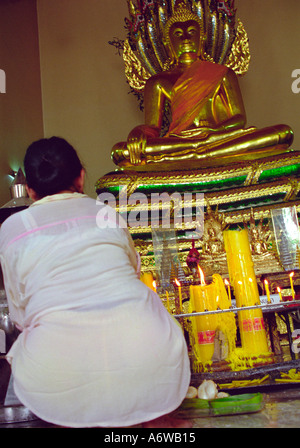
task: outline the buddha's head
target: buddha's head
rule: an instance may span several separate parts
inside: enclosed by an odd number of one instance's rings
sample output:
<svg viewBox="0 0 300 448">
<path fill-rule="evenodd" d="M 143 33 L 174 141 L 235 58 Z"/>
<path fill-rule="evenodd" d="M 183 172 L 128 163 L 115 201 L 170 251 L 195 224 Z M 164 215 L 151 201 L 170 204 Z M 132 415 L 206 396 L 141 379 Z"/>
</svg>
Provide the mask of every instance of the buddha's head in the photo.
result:
<svg viewBox="0 0 300 448">
<path fill-rule="evenodd" d="M 168 51 L 173 64 L 182 63 L 188 63 L 192 62 L 200 57 L 203 50 L 202 42 L 204 35 L 201 22 L 198 16 L 185 7 L 183 4 L 180 4 L 166 24 L 164 32 L 164 44 Z"/>
</svg>

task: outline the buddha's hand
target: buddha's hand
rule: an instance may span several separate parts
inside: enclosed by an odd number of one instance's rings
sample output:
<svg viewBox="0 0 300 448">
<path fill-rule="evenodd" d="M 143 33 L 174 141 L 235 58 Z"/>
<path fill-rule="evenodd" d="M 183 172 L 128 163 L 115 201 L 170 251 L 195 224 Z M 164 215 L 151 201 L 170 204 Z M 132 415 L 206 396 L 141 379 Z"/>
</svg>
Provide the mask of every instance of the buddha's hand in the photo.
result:
<svg viewBox="0 0 300 448">
<path fill-rule="evenodd" d="M 147 143 L 147 138 L 155 138 L 159 136 L 159 128 L 155 126 L 141 125 L 133 129 L 129 134 L 127 140 L 127 148 L 129 153 L 130 159 L 131 164 L 136 165 L 141 164 L 142 160 L 142 155 L 146 153 Z"/>
<path fill-rule="evenodd" d="M 143 130 L 139 128 L 136 128 L 132 131 L 131 131 L 128 137 L 127 142 L 127 148 L 129 153 L 130 159 L 131 164 L 136 165 L 140 164 L 142 160 L 142 155 L 145 150 L 147 143 L 147 137 Z"/>
</svg>

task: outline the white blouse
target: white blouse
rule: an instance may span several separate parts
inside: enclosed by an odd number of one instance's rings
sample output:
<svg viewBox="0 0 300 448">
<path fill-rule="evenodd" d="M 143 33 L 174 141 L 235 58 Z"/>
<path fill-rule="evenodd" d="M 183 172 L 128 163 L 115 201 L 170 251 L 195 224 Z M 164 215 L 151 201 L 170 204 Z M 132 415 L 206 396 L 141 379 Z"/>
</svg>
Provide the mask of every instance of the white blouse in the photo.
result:
<svg viewBox="0 0 300 448">
<path fill-rule="evenodd" d="M 163 306 L 159 297 L 139 280 L 139 258 L 128 230 L 120 225 L 118 216 L 113 210 L 84 195 L 71 193 L 51 196 L 36 202 L 27 209 L 13 215 L 3 223 L 0 233 L 0 257 L 11 318 L 22 332 L 6 356 L 12 367 L 15 392 L 21 402 L 42 419 L 62 426 L 79 427 L 107 426 L 112 427 L 133 425 L 156 418 L 176 409 L 184 399 L 190 380 L 189 360 L 185 341 L 181 328 Z"/>
</svg>

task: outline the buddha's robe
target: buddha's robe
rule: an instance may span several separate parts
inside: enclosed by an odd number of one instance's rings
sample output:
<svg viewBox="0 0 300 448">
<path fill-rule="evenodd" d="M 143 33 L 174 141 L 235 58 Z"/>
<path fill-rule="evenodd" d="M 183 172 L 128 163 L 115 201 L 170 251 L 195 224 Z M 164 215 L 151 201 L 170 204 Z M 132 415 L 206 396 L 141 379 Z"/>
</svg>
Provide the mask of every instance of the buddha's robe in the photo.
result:
<svg viewBox="0 0 300 448">
<path fill-rule="evenodd" d="M 212 94 L 218 90 L 228 69 L 225 66 L 204 61 L 195 61 L 183 74 L 174 85 L 171 97 L 172 111 L 172 121 L 167 136 L 178 135 L 189 129 Z"/>
</svg>

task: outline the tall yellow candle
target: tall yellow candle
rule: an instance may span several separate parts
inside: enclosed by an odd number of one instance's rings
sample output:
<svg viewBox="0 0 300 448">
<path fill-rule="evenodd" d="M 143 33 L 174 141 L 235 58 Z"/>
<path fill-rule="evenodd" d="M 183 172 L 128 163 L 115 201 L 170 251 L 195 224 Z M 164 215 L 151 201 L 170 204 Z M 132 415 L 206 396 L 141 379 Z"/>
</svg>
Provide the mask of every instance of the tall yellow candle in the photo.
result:
<svg viewBox="0 0 300 448">
<path fill-rule="evenodd" d="M 292 272 L 289 274 L 290 280 L 290 282 L 292 295 L 293 301 L 295 298 L 295 292 L 294 288 L 293 281 L 294 272 Z"/>
<path fill-rule="evenodd" d="M 254 280 L 250 277 L 249 279 L 251 291 L 252 291 L 253 297 L 257 297 L 256 292 L 257 284 L 255 280 Z M 258 304 L 261 302 L 256 302 L 256 304 Z"/>
<path fill-rule="evenodd" d="M 282 301 L 282 297 L 281 288 L 279 287 L 277 287 L 277 291 L 279 295 L 280 301 Z"/>
<path fill-rule="evenodd" d="M 245 306 L 253 306 L 260 303 L 259 294 L 253 262 L 250 247 L 247 228 L 240 230 L 228 230 L 223 232 L 230 281 L 234 290 L 238 307 Z M 244 352 L 250 355 L 258 356 L 269 352 L 262 311 L 260 308 L 250 310 L 242 310 L 238 312 L 238 317 L 242 346 Z M 250 277 L 254 282 L 249 282 Z"/>
<path fill-rule="evenodd" d="M 270 293 L 268 280 L 264 280 L 264 284 L 266 292 L 268 303 L 271 303 Z"/>
<path fill-rule="evenodd" d="M 241 281 L 237 281 L 236 286 L 235 292 L 236 291 L 238 291 L 238 293 L 236 293 L 236 296 L 240 298 L 237 302 L 237 306 L 240 307 L 241 307 L 245 306 L 243 302 L 244 293 L 243 292 L 243 282 Z"/>
</svg>

